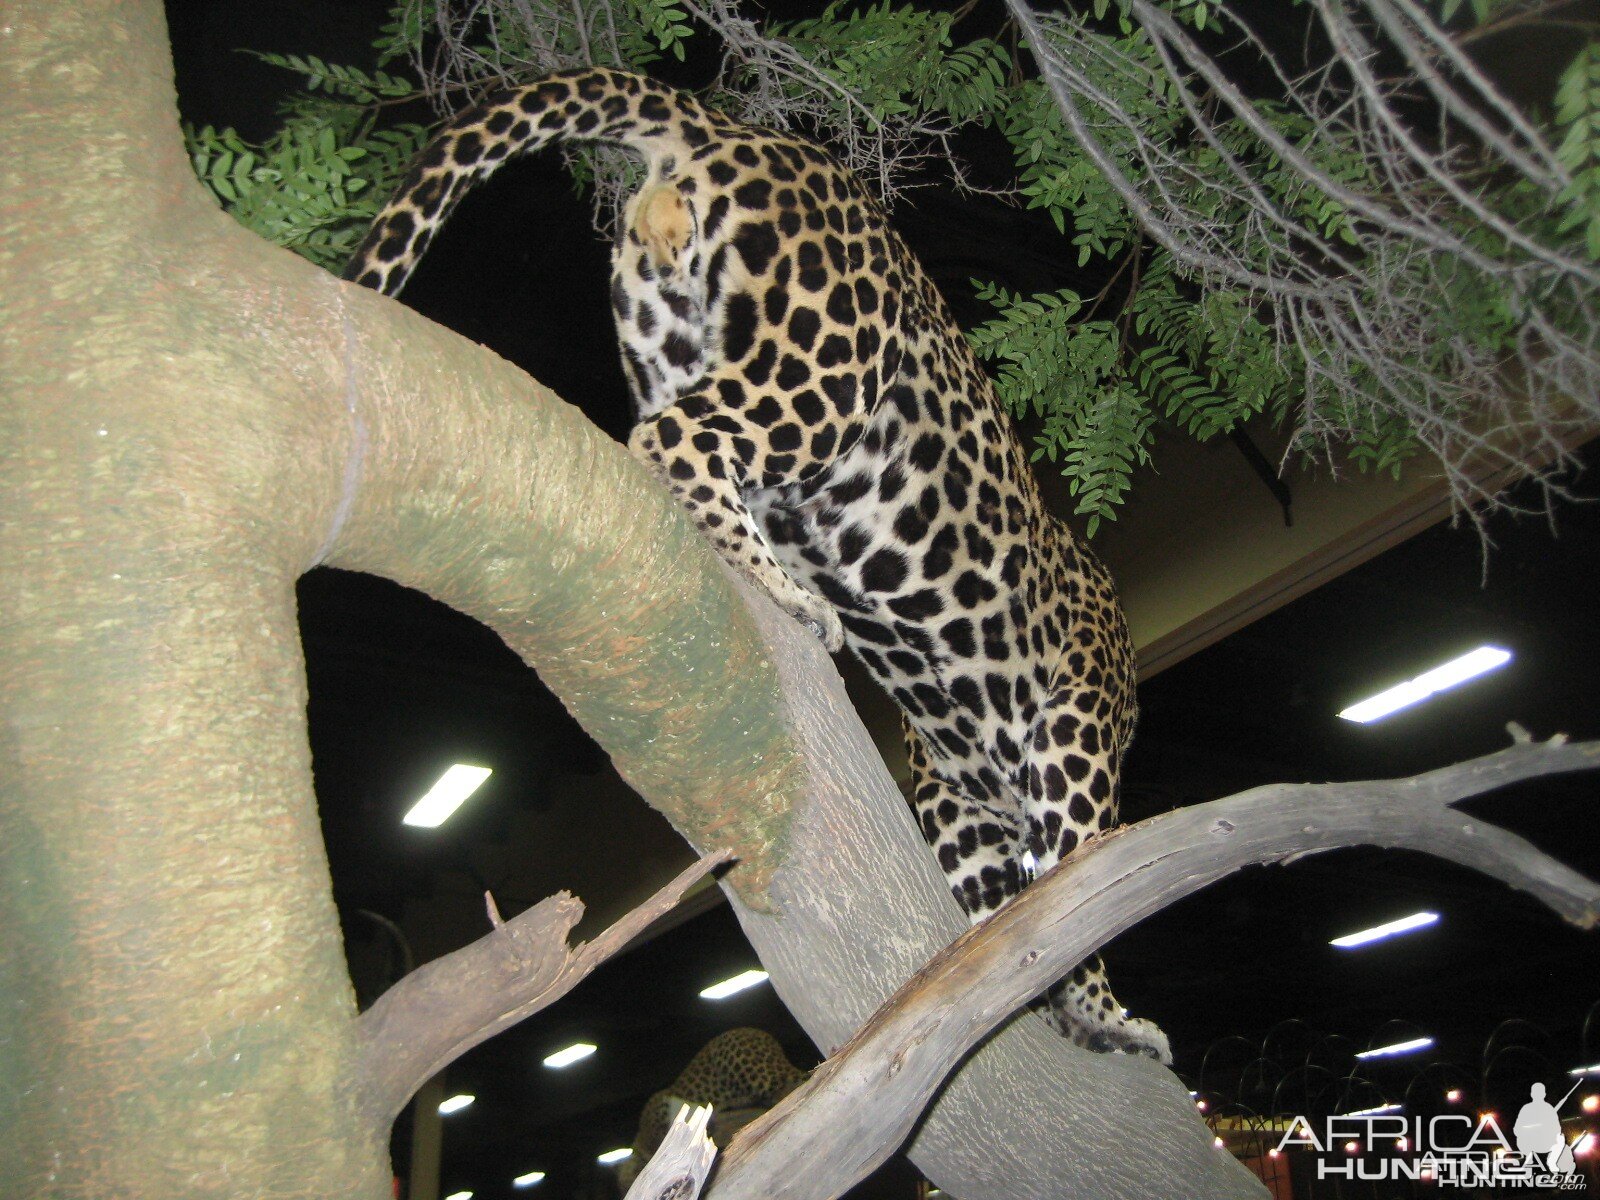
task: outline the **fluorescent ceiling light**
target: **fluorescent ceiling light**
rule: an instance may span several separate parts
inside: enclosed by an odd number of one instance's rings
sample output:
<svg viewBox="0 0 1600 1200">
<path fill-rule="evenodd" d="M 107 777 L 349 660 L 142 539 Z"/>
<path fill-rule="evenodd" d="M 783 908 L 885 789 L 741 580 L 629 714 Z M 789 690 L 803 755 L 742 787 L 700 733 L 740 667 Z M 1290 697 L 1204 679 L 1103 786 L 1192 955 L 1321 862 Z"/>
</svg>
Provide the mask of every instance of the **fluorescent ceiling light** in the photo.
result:
<svg viewBox="0 0 1600 1200">
<path fill-rule="evenodd" d="M 571 1045 L 548 1056 L 543 1061 L 543 1066 L 554 1069 L 560 1069 L 571 1065 L 595 1053 L 597 1047 L 593 1044 L 579 1042 Z"/>
<path fill-rule="evenodd" d="M 769 977 L 765 970 L 751 969 L 702 990 L 698 995 L 702 998 L 712 1000 L 721 1000 L 767 981 Z"/>
<path fill-rule="evenodd" d="M 441 1115 L 449 1115 L 469 1107 L 474 1102 L 475 1098 L 472 1094 L 456 1094 L 439 1103 L 438 1110 Z"/>
<path fill-rule="evenodd" d="M 1380 1115 L 1402 1111 L 1403 1105 L 1396 1103 L 1388 1103 L 1382 1105 L 1356 1110 L 1342 1115 L 1352 1117 Z"/>
<path fill-rule="evenodd" d="M 1364 945 L 1434 924 L 1439 920 L 1439 913 L 1424 911 L 1373 927 L 1332 939 L 1329 944 L 1338 947 L 1348 949 Z"/>
<path fill-rule="evenodd" d="M 1412 679 L 1344 709 L 1337 716 L 1353 722 L 1368 724 L 1507 663 L 1511 658 L 1510 652 L 1494 646 L 1482 646 Z"/>
<path fill-rule="evenodd" d="M 631 1148 L 624 1147 L 608 1151 L 597 1156 L 597 1161 L 602 1164 L 609 1165 L 620 1162 L 632 1156 L 633 1152 Z"/>
<path fill-rule="evenodd" d="M 416 802 L 403 818 L 403 823 L 412 826 L 430 828 L 438 827 L 477 789 L 493 771 L 489 768 L 456 764 L 450 767 L 424 796 Z"/>
<path fill-rule="evenodd" d="M 1600 1063 L 1590 1065 L 1572 1069 L 1569 1074 L 1575 1076 L 1600 1075 Z"/>
<path fill-rule="evenodd" d="M 518 1176 L 512 1180 L 513 1186 L 519 1188 L 529 1187 L 542 1181 L 545 1177 L 545 1172 L 534 1170 Z"/>
<path fill-rule="evenodd" d="M 1434 1039 L 1430 1037 L 1422 1037 L 1371 1049 L 1357 1053 L 1355 1057 L 1363 1060 L 1408 1054 L 1428 1048 L 1434 1044 Z"/>
</svg>

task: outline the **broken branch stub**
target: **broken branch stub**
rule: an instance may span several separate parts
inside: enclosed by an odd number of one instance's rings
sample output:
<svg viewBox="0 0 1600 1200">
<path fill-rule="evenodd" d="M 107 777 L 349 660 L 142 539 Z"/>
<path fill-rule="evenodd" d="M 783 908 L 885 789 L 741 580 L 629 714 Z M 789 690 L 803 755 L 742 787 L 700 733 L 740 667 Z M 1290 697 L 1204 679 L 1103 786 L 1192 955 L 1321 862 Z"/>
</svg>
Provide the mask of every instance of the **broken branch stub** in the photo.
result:
<svg viewBox="0 0 1600 1200">
<path fill-rule="evenodd" d="M 565 892 L 551 896 L 508 921 L 497 921 L 498 912 L 490 898 L 491 932 L 459 950 L 416 969 L 384 994 L 358 1021 L 362 1043 L 354 1083 L 364 1108 L 390 1122 L 423 1082 L 466 1051 L 554 1002 L 676 905 L 691 886 L 734 856 L 726 849 L 708 853 L 593 941 L 569 948 L 566 938 L 583 914 L 583 903 Z"/>
</svg>

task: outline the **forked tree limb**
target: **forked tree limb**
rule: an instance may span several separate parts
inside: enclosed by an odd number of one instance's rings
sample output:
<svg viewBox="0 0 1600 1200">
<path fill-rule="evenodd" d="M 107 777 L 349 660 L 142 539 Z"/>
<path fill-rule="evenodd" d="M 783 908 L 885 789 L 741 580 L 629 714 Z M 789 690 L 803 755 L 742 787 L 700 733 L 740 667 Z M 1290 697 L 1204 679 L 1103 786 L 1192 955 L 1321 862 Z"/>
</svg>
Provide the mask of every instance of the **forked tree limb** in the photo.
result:
<svg viewBox="0 0 1600 1200">
<path fill-rule="evenodd" d="M 363 1046 L 353 1084 L 364 1108 L 390 1122 L 422 1082 L 466 1051 L 554 1002 L 678 903 L 687 890 L 715 868 L 733 860 L 730 851 L 709 852 L 593 941 L 569 947 L 566 937 L 583 915 L 583 902 L 564 891 L 547 898 L 509 921 L 500 922 L 490 899 L 492 931 L 471 944 L 414 970 L 387 992 L 358 1020 Z"/>
<path fill-rule="evenodd" d="M 1590 929 L 1600 920 L 1600 885 L 1557 862 L 1524 839 L 1452 810 L 1457 802 L 1519 780 L 1600 767 L 1600 742 L 1527 741 L 1524 734 L 1508 749 L 1416 776 L 1395 780 L 1313 785 L 1272 785 L 1169 813 L 1113 832 L 1079 849 L 987 921 L 964 934 L 908 981 L 807 1083 L 738 1134 L 724 1153 L 711 1193 L 713 1200 L 760 1198 L 819 1200 L 840 1195 L 889 1156 L 906 1139 L 936 1088 L 966 1052 L 1013 1011 L 1105 942 L 1154 912 L 1247 865 L 1288 862 L 1305 855 L 1359 844 L 1420 851 L 1482 871 L 1534 896 L 1571 923 Z"/>
</svg>

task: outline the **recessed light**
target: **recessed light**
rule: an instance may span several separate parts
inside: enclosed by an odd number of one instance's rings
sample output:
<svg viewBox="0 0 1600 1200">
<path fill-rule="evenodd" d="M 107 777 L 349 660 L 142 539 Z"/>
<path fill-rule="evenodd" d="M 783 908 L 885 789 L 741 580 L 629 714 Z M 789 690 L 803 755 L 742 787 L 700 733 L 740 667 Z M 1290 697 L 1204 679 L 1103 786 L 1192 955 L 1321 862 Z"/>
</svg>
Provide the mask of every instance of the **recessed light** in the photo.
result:
<svg viewBox="0 0 1600 1200">
<path fill-rule="evenodd" d="M 475 1097 L 470 1094 L 456 1094 L 446 1099 L 439 1104 L 438 1111 L 441 1115 L 449 1115 L 463 1110 L 474 1103 Z"/>
<path fill-rule="evenodd" d="M 1421 1037 L 1371 1049 L 1357 1053 L 1355 1057 L 1362 1060 L 1403 1055 L 1420 1051 L 1434 1045 L 1434 1039 L 1430 1037 Z"/>
<path fill-rule="evenodd" d="M 743 972 L 704 989 L 699 993 L 699 997 L 711 1000 L 721 1000 L 767 981 L 769 977 L 765 970 L 753 969 Z"/>
<path fill-rule="evenodd" d="M 1451 660 L 1412 679 L 1346 708 L 1338 713 L 1339 717 L 1357 723 L 1373 722 L 1503 665 L 1512 658 L 1509 651 L 1494 646 L 1482 646 Z"/>
<path fill-rule="evenodd" d="M 402 819 L 404 824 L 426 828 L 438 827 L 493 773 L 491 768 L 456 764 L 448 768 L 428 792 L 414 804 Z"/>
<path fill-rule="evenodd" d="M 543 1065 L 549 1068 L 558 1069 L 567 1067 L 595 1053 L 597 1047 L 593 1044 L 580 1042 L 571 1045 L 548 1056 L 543 1061 Z"/>
<path fill-rule="evenodd" d="M 620 1162 L 632 1156 L 633 1152 L 631 1148 L 623 1147 L 605 1152 L 597 1156 L 597 1161 L 602 1164 L 609 1165 Z"/>
<path fill-rule="evenodd" d="M 514 1187 L 523 1188 L 532 1186 L 542 1181 L 545 1177 L 545 1172 L 534 1170 L 513 1178 L 512 1183 Z"/>
<path fill-rule="evenodd" d="M 1332 939 L 1329 944 L 1340 948 L 1349 949 L 1368 944 L 1434 924 L 1439 920 L 1439 913 L 1428 911 L 1423 911 L 1376 926 Z"/>
</svg>

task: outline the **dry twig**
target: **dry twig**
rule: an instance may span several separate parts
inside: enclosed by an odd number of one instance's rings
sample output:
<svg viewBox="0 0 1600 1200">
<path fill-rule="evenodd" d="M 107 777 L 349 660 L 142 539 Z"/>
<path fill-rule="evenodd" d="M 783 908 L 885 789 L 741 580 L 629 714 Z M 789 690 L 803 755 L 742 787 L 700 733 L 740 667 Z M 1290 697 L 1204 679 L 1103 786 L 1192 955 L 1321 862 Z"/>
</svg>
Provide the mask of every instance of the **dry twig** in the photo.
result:
<svg viewBox="0 0 1600 1200">
<path fill-rule="evenodd" d="M 471 944 L 413 971 L 387 992 L 358 1020 L 362 1051 L 357 1057 L 355 1085 L 362 1105 L 392 1121 L 422 1082 L 466 1051 L 554 1002 L 679 902 L 686 891 L 715 868 L 733 859 L 726 850 L 708 853 L 594 941 L 569 948 L 566 937 L 582 916 L 583 903 L 568 893 L 557 893 L 508 921 L 500 921 L 492 898 L 487 899 L 493 931 Z"/>
</svg>

